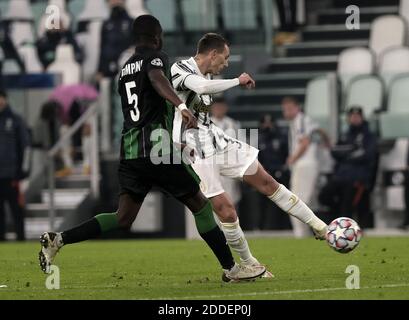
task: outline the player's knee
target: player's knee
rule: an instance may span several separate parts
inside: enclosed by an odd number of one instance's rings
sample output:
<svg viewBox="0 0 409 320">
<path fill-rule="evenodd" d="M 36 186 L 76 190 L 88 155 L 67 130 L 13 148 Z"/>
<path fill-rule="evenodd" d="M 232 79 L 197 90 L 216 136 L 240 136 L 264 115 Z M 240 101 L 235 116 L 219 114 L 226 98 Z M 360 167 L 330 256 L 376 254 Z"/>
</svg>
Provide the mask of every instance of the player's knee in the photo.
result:
<svg viewBox="0 0 409 320">
<path fill-rule="evenodd" d="M 230 203 L 216 203 L 218 204 L 214 205 L 214 209 L 220 221 L 226 223 L 232 223 L 236 221 L 237 219 L 237 214 L 234 205 Z"/>
</svg>

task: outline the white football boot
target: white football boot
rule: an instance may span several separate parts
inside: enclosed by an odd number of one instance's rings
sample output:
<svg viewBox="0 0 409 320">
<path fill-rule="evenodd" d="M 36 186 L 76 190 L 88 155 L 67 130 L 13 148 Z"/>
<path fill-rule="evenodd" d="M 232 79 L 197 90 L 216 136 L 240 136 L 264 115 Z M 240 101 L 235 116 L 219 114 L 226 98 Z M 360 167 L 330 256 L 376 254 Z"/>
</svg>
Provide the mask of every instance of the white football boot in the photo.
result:
<svg viewBox="0 0 409 320">
<path fill-rule="evenodd" d="M 241 264 L 251 266 L 257 267 L 258 266 L 263 266 L 256 258 L 252 257 L 247 260 L 245 260 L 239 259 L 241 260 Z M 274 278 L 274 276 L 271 272 L 266 269 L 266 272 L 260 277 L 263 278 Z"/>
<path fill-rule="evenodd" d="M 45 273 L 50 273 L 50 267 L 55 257 L 59 250 L 63 245 L 61 233 L 49 232 L 45 232 L 40 236 L 41 249 L 39 253 L 39 258 L 41 270 Z"/>
<path fill-rule="evenodd" d="M 320 240 L 324 240 L 326 239 L 326 235 L 328 228 L 327 224 L 326 226 L 319 230 L 317 229 L 312 228 L 312 230 L 314 234 L 315 239 Z"/>
<path fill-rule="evenodd" d="M 262 277 L 265 272 L 266 272 L 266 268 L 265 267 L 261 265 L 253 266 L 242 264 L 237 264 L 237 263 L 229 270 L 223 270 L 222 279 L 225 282 L 235 282 L 251 280 L 257 278 Z"/>
</svg>

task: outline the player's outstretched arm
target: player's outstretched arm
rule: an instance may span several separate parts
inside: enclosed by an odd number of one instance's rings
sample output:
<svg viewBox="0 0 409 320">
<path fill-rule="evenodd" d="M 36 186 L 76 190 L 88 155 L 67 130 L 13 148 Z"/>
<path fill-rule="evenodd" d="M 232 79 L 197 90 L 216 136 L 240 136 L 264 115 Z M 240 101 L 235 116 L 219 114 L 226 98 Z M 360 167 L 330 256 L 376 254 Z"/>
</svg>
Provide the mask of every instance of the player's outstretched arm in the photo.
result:
<svg viewBox="0 0 409 320">
<path fill-rule="evenodd" d="M 255 82 L 248 74 L 244 73 L 237 78 L 233 79 L 206 79 L 200 76 L 192 74 L 187 76 L 184 82 L 184 86 L 198 94 L 214 94 L 222 92 L 239 85 L 250 89 L 255 87 Z"/>
<path fill-rule="evenodd" d="M 161 69 L 153 69 L 149 71 L 148 75 L 152 85 L 159 95 L 170 102 L 180 110 L 182 114 L 183 120 L 185 122 L 188 129 L 193 128 L 197 128 L 197 120 L 181 99 L 177 95 L 171 85 L 169 81 Z"/>
</svg>

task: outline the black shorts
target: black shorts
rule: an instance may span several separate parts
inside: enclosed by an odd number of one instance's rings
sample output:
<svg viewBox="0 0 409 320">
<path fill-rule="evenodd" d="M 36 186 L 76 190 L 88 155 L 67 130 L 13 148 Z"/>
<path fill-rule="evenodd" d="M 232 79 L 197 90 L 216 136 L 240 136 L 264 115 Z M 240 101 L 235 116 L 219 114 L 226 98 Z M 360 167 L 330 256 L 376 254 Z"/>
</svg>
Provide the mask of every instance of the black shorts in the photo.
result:
<svg viewBox="0 0 409 320">
<path fill-rule="evenodd" d="M 149 158 L 142 158 L 130 160 L 120 160 L 118 173 L 120 188 L 120 194 L 129 194 L 136 202 L 142 202 L 149 191 L 154 187 L 156 187 L 176 198 L 181 200 L 189 198 L 197 194 L 200 190 L 199 186 L 200 180 L 191 167 L 184 164 L 153 164 Z"/>
</svg>

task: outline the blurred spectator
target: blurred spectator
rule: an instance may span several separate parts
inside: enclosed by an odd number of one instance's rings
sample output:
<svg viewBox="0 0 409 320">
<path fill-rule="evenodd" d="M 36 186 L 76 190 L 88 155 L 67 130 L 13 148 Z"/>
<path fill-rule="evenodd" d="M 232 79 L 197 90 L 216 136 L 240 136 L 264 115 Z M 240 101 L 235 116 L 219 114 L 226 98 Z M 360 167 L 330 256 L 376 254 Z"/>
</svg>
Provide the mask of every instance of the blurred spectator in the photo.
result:
<svg viewBox="0 0 409 320">
<path fill-rule="evenodd" d="M 117 74 L 119 69 L 118 62 L 120 55 L 133 44 L 132 33 L 132 29 L 133 19 L 128 14 L 125 8 L 125 0 L 109 0 L 108 2 L 111 9 L 110 18 L 103 23 L 101 34 L 101 43 L 100 56 L 96 80 L 98 81 L 103 77 L 115 77 Z"/>
<path fill-rule="evenodd" d="M 285 97 L 282 101 L 282 107 L 284 118 L 289 121 L 290 126 L 289 135 L 289 156 L 286 162 L 291 171 L 291 175 L 290 186 L 292 191 L 303 201 L 309 206 L 311 206 L 312 199 L 316 184 L 319 172 L 319 168 L 317 156 L 317 148 L 316 144 L 311 142 L 311 138 L 313 133 L 317 128 L 313 121 L 301 111 L 298 101 L 292 97 Z M 304 237 L 310 234 L 310 228 L 305 224 L 294 217 L 290 217 L 295 237 Z"/>
<path fill-rule="evenodd" d="M 63 85 L 56 88 L 50 96 L 50 104 L 59 105 L 57 114 L 59 117 L 59 132 L 60 136 L 64 136 L 69 130 L 72 125 L 76 122 L 87 109 L 87 104 L 94 101 L 98 98 L 98 93 L 93 86 L 83 84 L 77 85 Z M 90 174 L 91 131 L 89 122 L 85 122 L 81 131 L 78 131 L 71 139 L 66 141 L 63 146 L 61 152 L 64 167 L 56 172 L 56 177 L 63 177 L 71 174 L 74 164 L 74 160 L 76 160 L 73 156 L 75 153 L 72 148 L 72 141 L 75 147 L 82 147 L 83 169 L 83 174 Z"/>
<path fill-rule="evenodd" d="M 56 51 L 58 46 L 64 44 L 68 44 L 72 46 L 74 51 L 75 61 L 81 64 L 83 60 L 83 53 L 81 49 L 77 43 L 72 32 L 66 28 L 61 20 L 59 29 L 48 29 L 42 37 L 36 42 L 38 56 L 45 70 L 51 64 L 55 61 L 56 55 Z"/>
<path fill-rule="evenodd" d="M 213 123 L 224 131 L 228 135 L 235 138 L 239 139 L 238 135 L 238 131 L 240 127 L 239 123 L 233 119 L 227 116 L 228 106 L 224 98 L 221 97 L 214 99 L 211 111 L 211 119 Z M 226 193 L 230 195 L 234 204 L 237 205 L 241 198 L 241 186 L 240 182 L 234 179 L 228 178 L 222 176 L 221 181 Z"/>
<path fill-rule="evenodd" d="M 16 61 L 20 68 L 21 72 L 25 73 L 25 66 L 8 34 L 8 29 L 4 21 L 0 21 L 0 89 L 4 88 L 3 79 L 3 71 L 2 73 L 3 65 L 3 61 L 6 59 L 12 59 Z"/>
<path fill-rule="evenodd" d="M 259 152 L 258 159 L 268 173 L 272 175 L 277 181 L 288 187 L 290 176 L 289 170 L 286 165 L 286 161 L 288 154 L 288 143 L 286 134 L 280 130 L 272 120 L 271 115 L 264 115 L 260 122 L 259 135 L 258 133 Z M 258 223 L 258 227 L 260 230 L 271 229 L 287 229 L 291 227 L 288 216 L 274 203 L 264 196 L 260 194 L 260 215 Z"/>
<path fill-rule="evenodd" d="M 41 148 L 47 150 L 51 148 L 58 140 L 58 134 L 61 123 L 58 121 L 60 117 L 59 115 L 62 111 L 62 106 L 58 102 L 54 101 L 47 101 L 41 106 L 40 116 L 38 121 L 34 127 L 33 132 L 33 147 Z"/>
<path fill-rule="evenodd" d="M 280 27 L 279 32 L 275 38 L 275 45 L 281 45 L 296 42 L 297 38 L 296 30 L 298 25 L 297 24 L 297 0 L 276 0 L 277 7 L 279 12 L 280 22 Z"/>
<path fill-rule="evenodd" d="M 19 187 L 19 181 L 28 176 L 28 168 L 27 161 L 29 142 L 29 135 L 28 130 L 23 120 L 16 114 L 10 108 L 7 101 L 7 96 L 4 91 L 0 91 L 0 184 L 0 240 L 5 240 L 6 223 L 5 220 L 5 203 L 7 202 L 11 210 L 12 215 L 18 240 L 25 240 L 24 221 L 24 206 L 23 199 L 20 194 Z"/>
<path fill-rule="evenodd" d="M 331 218 L 342 216 L 352 217 L 355 211 L 358 215 L 357 219 L 362 228 L 373 227 L 373 217 L 370 211 L 370 194 L 374 185 L 376 173 L 378 156 L 376 147 L 377 143 L 376 135 L 369 131 L 368 123 L 365 121 L 362 108 L 355 106 L 348 111 L 348 119 L 349 129 L 336 145 L 332 148 L 331 153 L 336 162 L 334 173 L 328 184 L 324 186 L 319 195 L 319 201 L 330 208 L 332 216 Z"/>
</svg>

